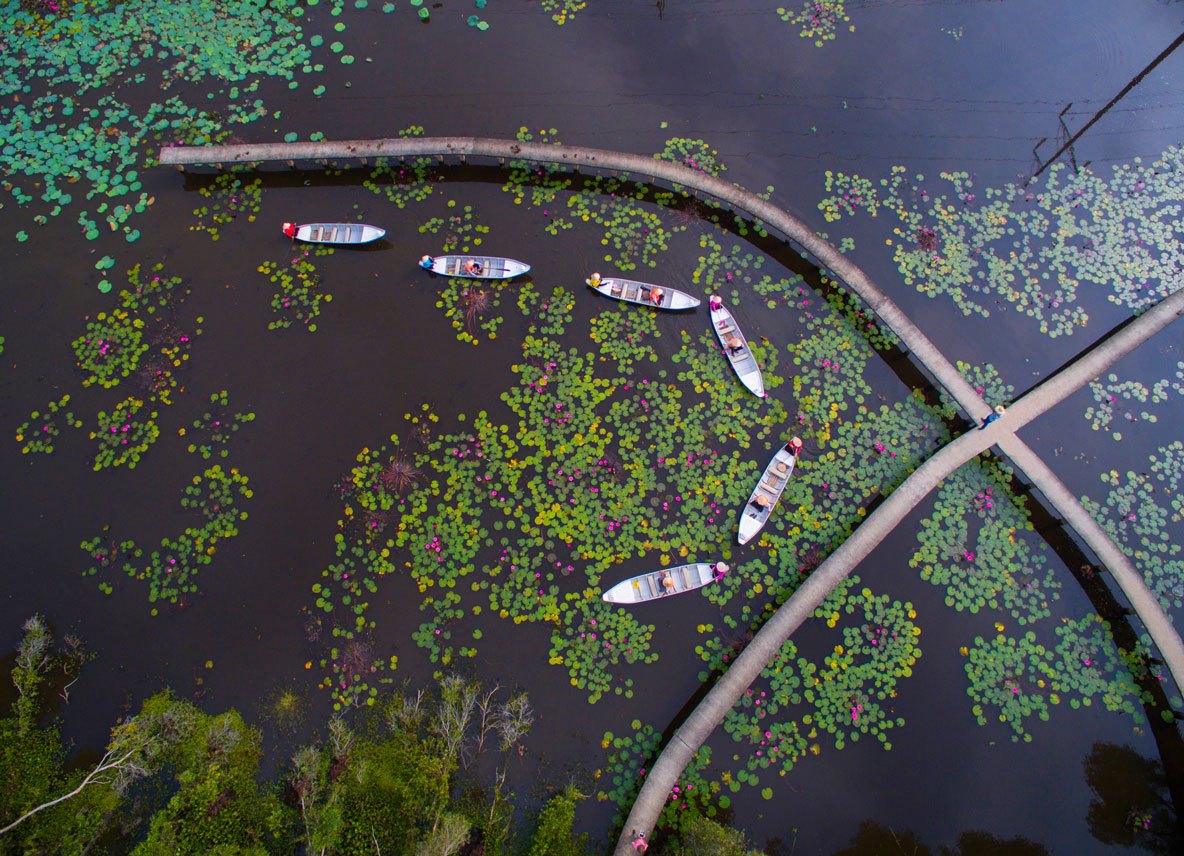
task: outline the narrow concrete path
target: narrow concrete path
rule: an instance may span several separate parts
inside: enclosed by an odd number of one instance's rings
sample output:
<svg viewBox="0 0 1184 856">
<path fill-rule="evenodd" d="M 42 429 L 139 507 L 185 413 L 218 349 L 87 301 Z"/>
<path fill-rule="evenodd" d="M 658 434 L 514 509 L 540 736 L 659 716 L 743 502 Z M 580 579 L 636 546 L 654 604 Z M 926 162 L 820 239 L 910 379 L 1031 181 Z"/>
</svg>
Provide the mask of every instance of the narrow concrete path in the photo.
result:
<svg viewBox="0 0 1184 856">
<path fill-rule="evenodd" d="M 1105 542 L 1114 543 L 1059 480 L 1014 432 L 1062 401 L 1184 313 L 1184 289 L 1180 289 L 1016 402 L 1003 416 L 983 429 L 974 429 L 950 442 L 919 467 L 831 554 L 765 624 L 681 726 L 653 764 L 627 818 L 614 856 L 631 856 L 631 832 L 642 831 L 649 835 L 682 770 L 783 644 L 817 608 L 827 596 L 947 475 L 995 444 L 1004 449 L 1018 466 L 1024 458 L 1023 471 L 1030 477 L 1038 469 L 1046 483 L 1051 478 L 1062 492 L 1044 493 L 1060 512 L 1059 500 L 1066 503 L 1065 519 L 1076 527 L 1100 530 Z M 1184 645 L 1147 585 L 1120 550 L 1108 565 L 1156 642 L 1178 686 L 1184 688 Z"/>
</svg>

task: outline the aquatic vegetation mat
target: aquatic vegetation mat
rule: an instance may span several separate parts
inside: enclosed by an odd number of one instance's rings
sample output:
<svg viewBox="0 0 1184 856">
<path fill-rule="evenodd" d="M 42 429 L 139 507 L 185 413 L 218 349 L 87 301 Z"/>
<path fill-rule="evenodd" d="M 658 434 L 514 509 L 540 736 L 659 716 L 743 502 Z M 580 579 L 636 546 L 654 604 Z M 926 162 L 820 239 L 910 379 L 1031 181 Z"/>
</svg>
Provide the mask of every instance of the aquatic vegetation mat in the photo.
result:
<svg viewBox="0 0 1184 856">
<path fill-rule="evenodd" d="M 147 554 L 131 540 L 119 540 L 107 530 L 80 545 L 94 563 L 85 571 L 86 575 L 102 575 L 98 587 L 108 595 L 114 592 L 111 576 L 123 576 L 147 583 L 149 603 L 166 602 L 183 606 L 198 592 L 196 578 L 202 567 L 209 564 L 221 542 L 238 534 L 237 524 L 248 517 L 236 504 L 253 496 L 246 476 L 233 468 L 226 470 L 217 464 L 193 477 L 191 484 L 184 489 L 180 505 L 200 521 L 200 525 L 186 527 L 179 535 L 162 539 L 159 549 Z M 151 615 L 158 615 L 158 607 L 152 606 Z"/>
<path fill-rule="evenodd" d="M 1184 255 L 1178 211 L 1184 188 L 1181 183 L 1184 150 L 1173 145 L 1148 164 L 1140 158 L 1115 166 L 1108 176 L 1083 168 L 1076 172 L 1055 163 L 1045 175 L 1026 186 L 1017 183 L 978 191 L 966 172 L 941 173 L 944 189 L 935 188 L 923 175 L 907 176 L 904 167 L 894 167 L 888 176 L 877 181 L 856 175 L 826 172 L 826 197 L 818 206 L 829 223 L 861 213 L 874 217 L 884 212 L 893 219 L 893 237 L 886 240 L 904 280 L 929 297 L 946 296 L 966 315 L 990 316 L 993 304 L 1009 305 L 1029 317 L 1049 336 L 1069 335 L 1090 320 L 1077 295 L 1088 291 L 1133 311 L 1142 310 L 1173 292 Z"/>
</svg>

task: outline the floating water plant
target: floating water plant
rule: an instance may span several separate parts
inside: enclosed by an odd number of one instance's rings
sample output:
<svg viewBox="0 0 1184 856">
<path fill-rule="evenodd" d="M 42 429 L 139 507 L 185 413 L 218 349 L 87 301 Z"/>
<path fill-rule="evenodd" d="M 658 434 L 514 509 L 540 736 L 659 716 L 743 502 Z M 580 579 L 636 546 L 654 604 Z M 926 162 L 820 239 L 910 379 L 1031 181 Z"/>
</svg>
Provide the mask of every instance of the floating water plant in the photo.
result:
<svg viewBox="0 0 1184 856">
<path fill-rule="evenodd" d="M 1157 381 L 1149 388 L 1136 380 L 1120 381 L 1117 375 L 1110 373 L 1105 384 L 1098 380 L 1090 381 L 1089 388 L 1095 403 L 1086 408 L 1084 417 L 1091 422 L 1092 430 L 1108 429 L 1115 440 L 1122 440 L 1123 433 L 1113 426 L 1116 408 L 1120 410 L 1126 422 L 1158 422 L 1157 414 L 1144 409 L 1135 414 L 1133 409 L 1128 410 L 1118 401 L 1158 404 L 1167 401 L 1173 392 L 1184 396 L 1184 361 L 1179 361 L 1174 379 L 1166 378 Z"/>
<path fill-rule="evenodd" d="M 145 401 L 134 397 L 129 397 L 119 404 L 110 415 L 103 411 L 98 412 L 96 430 L 90 433 L 90 438 L 99 442 L 93 465 L 94 471 L 126 465 L 129 469 L 134 468 L 147 448 L 157 440 L 160 432 L 155 420 L 158 415 L 156 411 L 145 411 Z"/>
<path fill-rule="evenodd" d="M 1048 336 L 1067 335 L 1088 322 L 1088 315 L 1077 303 L 1078 288 L 1101 288 L 1112 302 L 1137 311 L 1165 297 L 1175 286 L 1175 272 L 1184 259 L 1176 229 L 1174 212 L 1182 191 L 1179 177 L 1184 151 L 1173 145 L 1147 166 L 1140 157 L 1114 167 L 1106 179 L 1085 168 L 1074 173 L 1055 163 L 1042 178 L 1027 185 L 1012 184 L 977 192 L 966 173 L 942 173 L 951 196 L 927 189 L 923 175 L 910 180 L 899 166 L 878 183 L 853 175 L 827 172 L 826 191 L 831 194 L 818 205 L 829 222 L 863 211 L 873 216 L 882 209 L 894 215 L 897 223 L 888 242 L 904 279 L 928 296 L 948 295 L 965 314 L 989 315 L 985 296 L 992 295 L 1034 319 Z"/>
<path fill-rule="evenodd" d="M 1100 700 L 1107 710 L 1125 712 L 1139 725 L 1146 721 L 1141 712 L 1141 703 L 1151 700 L 1138 687 L 1132 675 L 1145 669 L 1145 652 L 1125 652 L 1115 644 L 1107 622 L 1094 614 L 1075 621 L 1067 621 L 1054 629 L 1056 640 L 1042 645 L 1032 630 L 1018 638 L 1005 636 L 1002 632 L 989 641 L 977 636 L 967 654 L 966 672 L 970 683 L 968 693 L 974 701 L 973 711 L 980 724 L 987 724 L 989 718 L 1008 724 L 1012 731 L 1011 740 L 1030 742 L 1033 736 L 1026 728 L 1031 717 L 1047 722 L 1052 708 L 1064 701 L 1074 708 Z"/>
<path fill-rule="evenodd" d="M 264 262 L 256 269 L 261 273 L 268 276 L 271 282 L 277 285 L 278 291 L 272 296 L 271 305 L 277 317 L 267 325 L 269 330 L 283 329 L 301 322 L 310 333 L 317 330 L 316 318 L 320 315 L 322 302 L 331 302 L 333 295 L 321 292 L 320 278 L 316 273 L 316 267 L 308 258 L 309 252 L 305 251 L 282 267 L 279 262 Z"/>
<path fill-rule="evenodd" d="M 200 453 L 203 459 L 208 459 L 216 453 L 221 457 L 225 457 L 229 454 L 228 445 L 231 437 L 241 426 L 254 420 L 255 413 L 230 413 L 228 405 L 228 393 L 224 390 L 210 396 L 210 409 L 200 418 L 195 420 L 191 429 L 179 429 L 179 435 L 193 441 L 188 444 L 187 449 L 190 453 Z"/>
<path fill-rule="evenodd" d="M 846 0 L 806 0 L 800 9 L 794 10 L 778 7 L 775 12 L 782 20 L 800 28 L 800 37 L 814 40 L 815 46 L 822 47 L 826 42 L 834 39 L 838 31 L 845 25 L 850 33 L 855 30 L 845 9 Z"/>
<path fill-rule="evenodd" d="M 1023 501 L 1007 492 L 1008 472 L 993 464 L 972 460 L 947 477 L 942 484 L 931 515 L 922 520 L 918 538 L 920 546 L 910 559 L 910 565 L 921 569 L 921 579 L 945 588 L 945 605 L 974 613 L 985 608 L 1007 610 L 1021 626 L 1031 624 L 1050 615 L 1050 603 L 1059 598 L 1061 586 L 1046 564 L 1046 547 L 1028 534 L 1032 528 Z"/>
<path fill-rule="evenodd" d="M 16 441 L 21 444 L 21 454 L 35 453 L 50 454 L 54 451 L 54 445 L 60 433 L 60 421 L 73 428 L 82 428 L 82 422 L 76 418 L 72 412 L 64 409 L 70 400 L 70 395 L 66 394 L 56 402 L 52 401 L 47 405 L 45 411 L 32 411 L 29 420 L 16 430 Z"/>
<path fill-rule="evenodd" d="M 551 13 L 551 17 L 554 22 L 561 26 L 573 17 L 587 6 L 587 0 L 541 0 L 541 6 L 544 11 Z"/>
<path fill-rule="evenodd" d="M 200 188 L 199 192 L 209 202 L 193 212 L 199 222 L 190 229 L 207 232 L 214 241 L 219 239 L 220 227 L 225 226 L 244 214 L 247 222 L 253 222 L 260 207 L 262 178 L 245 183 L 234 173 L 223 173 L 216 178 L 213 185 Z"/>
<path fill-rule="evenodd" d="M 162 538 L 160 550 L 152 551 L 144 562 L 144 551 L 129 540 L 117 541 L 106 532 L 80 544 L 94 562 L 84 574 L 93 575 L 115 573 L 148 583 L 150 604 L 162 601 L 182 604 L 197 591 L 196 576 L 201 567 L 210 563 L 220 542 L 238 534 L 237 524 L 248 516 L 236 507 L 238 502 L 251 497 L 252 492 L 247 486 L 247 478 L 236 469 L 225 470 L 219 465 L 214 465 L 192 479 L 183 492 L 181 505 L 200 519 L 202 525 L 187 527 L 177 538 Z M 103 578 L 99 585 L 107 594 L 113 591 L 111 579 Z M 154 606 L 151 611 L 155 616 L 159 610 Z"/>
<path fill-rule="evenodd" d="M 1159 454 L 1151 456 L 1151 473 L 1127 472 L 1124 477 L 1114 470 L 1102 474 L 1100 480 L 1110 488 L 1103 503 L 1084 495 L 1081 502 L 1109 532 L 1124 552 L 1132 558 L 1164 609 L 1177 608 L 1184 602 L 1184 560 L 1181 556 L 1181 534 L 1178 530 L 1184 508 L 1178 489 L 1184 469 L 1184 447 L 1177 441 L 1168 446 L 1159 447 Z M 1164 482 L 1173 487 L 1165 491 L 1172 497 L 1167 508 L 1161 503 L 1158 495 L 1165 490 L 1155 483 Z"/>
<path fill-rule="evenodd" d="M 720 177 L 727 168 L 719 158 L 718 152 L 701 139 L 671 138 L 666 143 L 662 152 L 655 155 L 656 158 L 668 160 L 715 177 Z"/>
</svg>

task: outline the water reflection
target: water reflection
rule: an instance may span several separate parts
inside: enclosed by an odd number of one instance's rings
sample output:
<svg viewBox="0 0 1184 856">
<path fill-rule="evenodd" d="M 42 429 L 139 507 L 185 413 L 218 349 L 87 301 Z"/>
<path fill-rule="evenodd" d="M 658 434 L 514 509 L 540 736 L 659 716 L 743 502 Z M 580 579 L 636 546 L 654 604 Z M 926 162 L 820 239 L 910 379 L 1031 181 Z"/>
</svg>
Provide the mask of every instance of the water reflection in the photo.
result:
<svg viewBox="0 0 1184 856">
<path fill-rule="evenodd" d="M 1008 839 L 1000 838 L 988 832 L 977 830 L 965 831 L 959 834 L 953 847 L 942 845 L 937 852 L 920 841 L 914 833 L 907 830 L 900 832 L 869 819 L 862 822 L 855 836 L 845 848 L 834 852 L 832 856 L 919 856 L 1046 856 L 1049 852 L 1044 845 L 1021 836 Z"/>
<path fill-rule="evenodd" d="M 1129 746 L 1096 742 L 1084 761 L 1086 781 L 1094 795 L 1087 816 L 1088 831 L 1099 841 L 1106 844 L 1141 848 L 1153 853 L 1180 853 L 1184 840 L 1170 795 L 1169 782 L 1159 761 L 1142 756 Z"/>
</svg>

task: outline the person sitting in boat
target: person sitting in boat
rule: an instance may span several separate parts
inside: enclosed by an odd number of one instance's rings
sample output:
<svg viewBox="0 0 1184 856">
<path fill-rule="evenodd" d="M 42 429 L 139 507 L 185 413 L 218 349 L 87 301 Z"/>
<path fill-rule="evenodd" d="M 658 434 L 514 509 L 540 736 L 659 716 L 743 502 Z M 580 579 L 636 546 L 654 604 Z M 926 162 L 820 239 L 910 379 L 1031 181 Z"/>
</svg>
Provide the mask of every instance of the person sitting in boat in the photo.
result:
<svg viewBox="0 0 1184 856">
<path fill-rule="evenodd" d="M 470 275 L 475 276 L 480 276 L 482 273 L 482 264 L 475 259 L 469 258 L 464 264 L 464 271 Z"/>
<path fill-rule="evenodd" d="M 601 279 L 601 275 L 597 272 L 593 272 L 589 278 L 588 282 L 591 286 L 595 288 L 599 286 Z"/>
<path fill-rule="evenodd" d="M 736 336 L 731 336 L 728 341 L 727 346 L 729 351 L 732 356 L 735 356 L 743 350 L 744 344 L 740 338 Z"/>
<path fill-rule="evenodd" d="M 714 564 L 713 568 L 714 574 L 714 580 L 718 581 L 720 579 L 730 570 L 730 566 L 726 563 L 721 561 Z"/>
<path fill-rule="evenodd" d="M 434 263 L 434 259 L 429 255 L 425 254 L 419 261 L 420 266 L 426 269 L 431 269 Z"/>
<path fill-rule="evenodd" d="M 662 595 L 664 596 L 674 591 L 675 585 L 674 579 L 668 570 L 662 570 L 660 574 L 662 589 Z"/>
<path fill-rule="evenodd" d="M 661 305 L 664 295 L 664 289 L 656 287 L 650 290 L 650 300 L 655 305 Z"/>
<path fill-rule="evenodd" d="M 761 493 L 756 496 L 750 505 L 754 506 L 759 513 L 763 513 L 769 510 L 769 499 L 765 494 Z"/>
<path fill-rule="evenodd" d="M 783 448 L 787 452 L 796 458 L 800 453 L 804 444 L 801 439 L 797 437 L 793 437 Z"/>
</svg>

